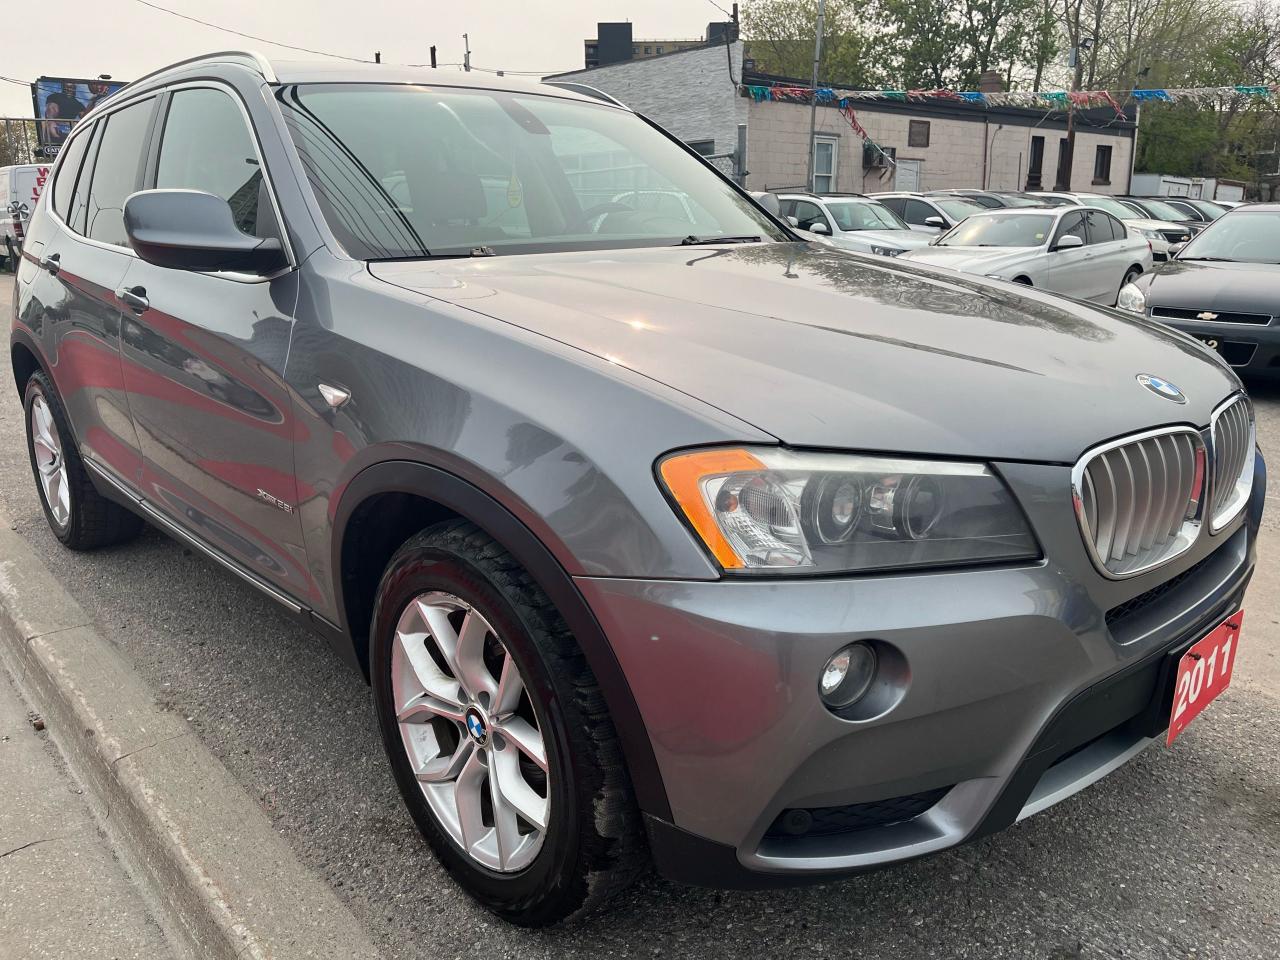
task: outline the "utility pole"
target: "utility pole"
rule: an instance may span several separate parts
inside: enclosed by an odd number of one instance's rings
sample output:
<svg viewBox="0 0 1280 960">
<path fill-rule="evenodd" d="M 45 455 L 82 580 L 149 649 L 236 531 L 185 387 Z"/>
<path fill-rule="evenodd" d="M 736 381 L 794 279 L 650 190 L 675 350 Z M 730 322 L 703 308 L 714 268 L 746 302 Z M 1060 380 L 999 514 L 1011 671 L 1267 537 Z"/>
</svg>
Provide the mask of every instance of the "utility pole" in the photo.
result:
<svg viewBox="0 0 1280 960">
<path fill-rule="evenodd" d="M 464 71 L 470 72 L 471 69 L 470 60 L 469 37 L 465 32 L 463 35 L 464 43 Z"/>
<path fill-rule="evenodd" d="M 430 65 L 433 70 L 437 67 L 437 49 L 435 45 L 431 45 L 429 50 L 430 54 Z"/>
<path fill-rule="evenodd" d="M 1065 156 L 1060 159 L 1058 181 L 1054 190 L 1068 192 L 1072 191 L 1072 183 L 1075 137 L 1074 121 L 1075 105 L 1068 94 L 1067 105 L 1068 111 Z M 1082 81 L 1083 61 L 1082 52 L 1092 47 L 1094 42 L 1091 38 L 1081 38 L 1077 46 L 1072 49 L 1073 69 L 1070 91 L 1079 91 Z"/>
<path fill-rule="evenodd" d="M 374 60 L 375 64 L 381 64 L 381 51 L 375 51 Z"/>
<path fill-rule="evenodd" d="M 811 77 L 811 111 L 808 144 L 807 187 L 810 191 L 814 190 L 814 156 L 817 101 L 816 95 L 819 72 L 825 17 L 825 0 L 819 0 L 818 6 L 815 45 Z"/>
</svg>

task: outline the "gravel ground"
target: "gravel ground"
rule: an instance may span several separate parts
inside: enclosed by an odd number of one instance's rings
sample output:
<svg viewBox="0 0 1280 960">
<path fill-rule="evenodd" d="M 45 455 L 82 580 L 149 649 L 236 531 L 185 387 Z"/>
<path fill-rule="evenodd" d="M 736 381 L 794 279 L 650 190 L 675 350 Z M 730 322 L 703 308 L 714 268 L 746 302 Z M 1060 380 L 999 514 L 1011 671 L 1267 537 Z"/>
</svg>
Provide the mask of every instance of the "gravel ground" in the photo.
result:
<svg viewBox="0 0 1280 960">
<path fill-rule="evenodd" d="M 651 876 L 607 914 L 561 931 L 530 933 L 496 922 L 457 891 L 423 846 L 405 813 L 384 762 L 367 687 L 316 638 L 291 623 L 272 603 L 225 572 L 153 530 L 126 547 L 81 556 L 62 549 L 45 527 L 26 458 L 20 406 L 13 398 L 6 350 L 0 363 L 0 498 L 17 528 L 130 659 L 161 701 L 180 709 L 310 868 L 330 882 L 390 958 L 512 957 L 911 958 L 1273 958 L 1280 954 L 1280 566 L 1280 485 L 1271 499 L 1233 687 L 1169 749 L 1154 748 L 1092 788 L 996 837 L 916 863 L 839 883 L 805 889 L 744 894 L 681 888 Z M 1280 386 L 1256 387 L 1261 444 L 1280 471 Z M 0 316 L 8 317 L 8 279 L 0 293 Z"/>
</svg>

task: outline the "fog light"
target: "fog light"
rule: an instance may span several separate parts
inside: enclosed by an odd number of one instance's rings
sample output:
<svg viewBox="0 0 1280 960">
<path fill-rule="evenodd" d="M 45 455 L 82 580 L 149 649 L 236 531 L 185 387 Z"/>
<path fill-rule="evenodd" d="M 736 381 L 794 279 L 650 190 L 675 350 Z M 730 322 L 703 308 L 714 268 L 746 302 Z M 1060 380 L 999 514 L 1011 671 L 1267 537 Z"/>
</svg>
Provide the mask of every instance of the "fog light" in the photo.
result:
<svg viewBox="0 0 1280 960">
<path fill-rule="evenodd" d="M 841 649 L 829 659 L 820 678 L 820 694 L 825 704 L 835 710 L 850 706 L 866 694 L 874 679 L 877 665 L 877 657 L 873 648 L 867 643 L 860 641 Z"/>
</svg>

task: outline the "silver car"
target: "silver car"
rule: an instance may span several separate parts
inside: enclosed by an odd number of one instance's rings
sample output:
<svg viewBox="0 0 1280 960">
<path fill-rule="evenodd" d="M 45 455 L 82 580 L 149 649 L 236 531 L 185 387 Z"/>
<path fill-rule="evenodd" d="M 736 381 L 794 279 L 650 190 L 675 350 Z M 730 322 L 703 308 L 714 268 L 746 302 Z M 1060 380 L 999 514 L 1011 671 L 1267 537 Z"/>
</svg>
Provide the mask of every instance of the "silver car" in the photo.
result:
<svg viewBox="0 0 1280 960">
<path fill-rule="evenodd" d="M 32 219 L 17 278 L 9 345 L 36 490 L 55 538 L 76 551 L 122 542 L 151 522 L 278 603 L 366 680 L 392 774 L 412 818 L 447 872 L 476 899 L 512 922 L 540 926 L 585 913 L 625 887 L 651 863 L 676 880 L 731 888 L 829 879 L 953 848 L 1053 805 L 1184 726 L 1227 682 L 1266 489 L 1249 404 L 1234 373 L 1183 336 L 1148 320 L 985 279 L 808 243 L 662 129 L 590 92 L 461 72 L 272 61 L 224 52 L 169 67 L 123 88 L 76 124 Z M 663 197 L 662 210 L 611 198 L 636 189 Z M 1189 659 L 1202 656 L 1193 696 L 1182 688 Z"/>
<path fill-rule="evenodd" d="M 1120 290 L 1153 267 L 1150 242 L 1130 232 L 1123 223 L 1102 210 L 1067 206 L 1052 208 L 1025 208 L 994 210 L 973 215 L 926 247 L 904 255 L 906 259 L 1020 283 L 1073 297 L 1115 305 Z"/>
<path fill-rule="evenodd" d="M 787 193 L 779 193 L 778 197 L 781 214 L 800 230 L 826 238 L 836 248 L 896 257 L 905 251 L 928 245 L 928 238 L 912 230 L 898 215 L 878 201 L 868 197 Z"/>
</svg>

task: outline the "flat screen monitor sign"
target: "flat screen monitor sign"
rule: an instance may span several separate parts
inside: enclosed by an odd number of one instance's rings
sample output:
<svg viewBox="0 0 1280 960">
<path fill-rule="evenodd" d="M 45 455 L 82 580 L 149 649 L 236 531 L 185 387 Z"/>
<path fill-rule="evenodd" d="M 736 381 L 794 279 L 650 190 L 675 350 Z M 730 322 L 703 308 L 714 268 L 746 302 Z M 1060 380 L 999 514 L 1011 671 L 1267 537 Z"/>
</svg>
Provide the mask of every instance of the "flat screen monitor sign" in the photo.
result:
<svg viewBox="0 0 1280 960">
<path fill-rule="evenodd" d="M 124 86 L 123 82 L 100 80 L 90 80 L 55 77 L 40 77 L 32 86 L 33 105 L 36 116 L 40 156 L 51 158 L 55 156 L 78 120 L 86 113 Z"/>
</svg>

